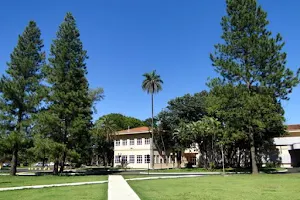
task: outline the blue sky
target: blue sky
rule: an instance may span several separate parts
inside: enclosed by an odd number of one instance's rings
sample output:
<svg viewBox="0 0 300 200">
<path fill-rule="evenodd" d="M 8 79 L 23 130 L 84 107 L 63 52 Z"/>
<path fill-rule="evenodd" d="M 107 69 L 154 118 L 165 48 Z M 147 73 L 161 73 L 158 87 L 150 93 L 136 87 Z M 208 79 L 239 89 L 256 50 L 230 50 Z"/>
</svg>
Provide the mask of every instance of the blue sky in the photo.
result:
<svg viewBox="0 0 300 200">
<path fill-rule="evenodd" d="M 88 72 L 87 76 L 91 87 L 103 87 L 105 91 L 105 99 L 97 105 L 98 113 L 94 117 L 113 112 L 144 119 L 151 115 L 150 96 L 141 90 L 142 74 L 156 69 L 164 81 L 163 91 L 155 96 L 155 114 L 162 110 L 170 99 L 189 93 L 194 93 L 206 89 L 207 78 L 216 76 L 208 54 L 214 50 L 213 45 L 220 42 L 221 29 L 220 24 L 221 17 L 225 14 L 225 0 L 193 0 L 185 1 L 163 0 L 114 0 L 110 1 L 98 0 L 90 1 L 62 0 L 41 1 L 35 0 L 25 1 L 9 0 L 1 2 L 0 13 L 0 23 L 2 28 L 0 32 L 0 73 L 4 72 L 9 56 L 17 42 L 17 36 L 23 31 L 29 20 L 35 20 L 42 31 L 42 36 L 45 46 L 45 50 L 48 55 L 51 42 L 54 38 L 59 25 L 68 11 L 73 13 L 77 21 L 84 47 L 88 51 L 89 59 L 87 60 Z M 270 22 L 269 28 L 274 33 L 280 32 L 286 42 L 284 50 L 288 55 L 288 66 L 295 71 L 300 65 L 300 26 L 299 22 L 300 16 L 300 2 L 293 0 L 278 1 L 260 0 L 261 5 L 267 11 Z M 300 123 L 299 115 L 300 107 L 299 101 L 300 90 L 298 86 L 290 96 L 290 101 L 284 103 L 286 114 L 287 124 Z"/>
</svg>

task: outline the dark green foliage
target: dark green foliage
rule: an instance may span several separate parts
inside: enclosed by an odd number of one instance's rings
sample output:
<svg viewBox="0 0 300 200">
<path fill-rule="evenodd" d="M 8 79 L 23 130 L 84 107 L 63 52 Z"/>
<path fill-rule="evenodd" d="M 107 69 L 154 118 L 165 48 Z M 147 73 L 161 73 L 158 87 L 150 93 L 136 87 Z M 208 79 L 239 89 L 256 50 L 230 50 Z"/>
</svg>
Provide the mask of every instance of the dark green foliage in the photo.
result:
<svg viewBox="0 0 300 200">
<path fill-rule="evenodd" d="M 112 116 L 110 119 L 110 115 L 117 116 L 113 114 L 109 114 L 109 115 L 103 116 L 98 120 L 97 121 L 93 129 L 92 130 L 92 135 L 94 147 L 94 154 L 96 154 L 98 158 L 96 164 L 100 164 L 99 159 L 100 161 L 99 156 L 100 157 L 104 166 L 106 166 L 109 164 L 113 165 L 113 157 L 114 153 L 113 150 L 114 144 L 113 142 L 117 133 L 118 128 Z"/>
<path fill-rule="evenodd" d="M 152 123 L 152 118 L 148 118 L 143 121 L 146 126 L 151 127 Z M 154 119 L 154 127 L 157 127 L 158 122 L 158 118 L 156 117 L 154 117 L 153 121 Z"/>
<path fill-rule="evenodd" d="M 184 123 L 194 122 L 199 120 L 204 116 L 205 116 L 207 112 L 206 109 L 206 102 L 205 100 L 208 94 L 206 91 L 201 91 L 203 92 L 197 93 L 193 94 L 195 95 L 187 94 L 181 97 L 178 97 L 169 101 L 167 107 L 163 111 L 158 114 L 157 118 L 160 123 L 160 126 L 164 129 L 162 130 L 174 132 L 175 129 L 179 127 L 180 123 L 186 122 Z"/>
<path fill-rule="evenodd" d="M 129 128 L 134 128 L 143 126 L 147 126 L 148 125 L 144 122 L 138 119 L 131 117 L 125 116 L 121 114 L 116 113 L 112 113 L 100 117 L 96 122 L 94 127 L 92 131 L 93 135 L 93 143 L 95 146 L 94 153 L 98 155 L 102 161 L 105 166 L 113 163 L 113 140 L 115 135 L 117 131 L 126 130 Z"/>
<path fill-rule="evenodd" d="M 267 130 L 270 124 L 267 117 L 275 116 L 271 119 L 282 124 L 283 120 L 281 107 L 277 101 L 284 99 L 288 99 L 288 95 L 299 82 L 298 76 L 299 70 L 296 77 L 293 72 L 286 67 L 286 53 L 282 52 L 284 44 L 279 33 L 274 38 L 271 32 L 266 28 L 269 23 L 267 19 L 267 13 L 257 4 L 256 0 L 227 0 L 227 15 L 222 18 L 221 24 L 223 31 L 222 38 L 225 42 L 215 45 L 216 52 L 211 55 L 213 65 L 216 70 L 224 79 L 224 83 L 234 84 L 233 88 L 236 86 L 239 101 L 235 101 L 236 104 L 230 103 L 231 108 L 225 107 L 226 115 L 230 115 L 236 119 L 240 118 L 237 125 L 239 131 L 247 132 L 251 154 L 252 167 L 253 173 L 257 173 L 255 139 L 256 141 L 259 133 L 264 138 L 269 138 L 273 136 Z M 227 92 L 224 89 L 223 93 Z"/>
<path fill-rule="evenodd" d="M 0 99 L 0 113 L 1 131 L 2 137 L 6 146 L 6 153 L 12 154 L 12 163 L 11 174 L 16 175 L 16 166 L 18 162 L 18 155 L 20 150 L 22 150 L 22 145 L 31 133 L 31 127 L 32 117 L 38 110 L 38 106 L 43 98 L 43 87 L 41 84 L 43 77 L 41 71 L 45 63 L 45 54 L 42 50 L 43 46 L 43 42 L 40 37 L 41 33 L 35 22 L 30 21 L 24 32 L 19 37 L 17 45 L 13 50 L 6 74 L 2 76 L 0 84 L 0 90 L 1 94 Z"/>
<path fill-rule="evenodd" d="M 195 141 L 191 140 L 184 140 L 179 136 L 178 131 L 183 123 L 187 123 L 194 122 L 199 120 L 206 115 L 206 105 L 205 101 L 207 94 L 206 90 L 193 95 L 187 94 L 181 97 L 178 97 L 169 101 L 166 109 L 159 113 L 157 117 L 158 123 L 158 127 L 155 128 L 154 137 L 154 142 L 158 150 L 162 155 L 164 151 L 165 153 L 173 152 L 177 152 L 177 155 L 179 155 L 178 160 L 180 159 L 181 151 L 183 151 L 191 145 Z"/>
<path fill-rule="evenodd" d="M 274 94 L 281 99 L 287 99 L 289 94 L 299 81 L 298 77 L 293 75 L 293 73 L 290 69 L 286 68 L 286 53 L 282 52 L 282 48 L 285 46 L 280 33 L 273 37 L 271 32 L 266 28 L 269 23 L 267 19 L 267 13 L 259 6 L 257 4 L 256 0 L 227 0 L 227 15 L 222 18 L 221 24 L 223 31 L 222 38 L 225 42 L 223 43 L 215 45 L 216 51 L 211 56 L 216 71 L 229 82 L 246 84 L 251 90 L 252 86 L 267 87 L 273 90 Z"/>
<path fill-rule="evenodd" d="M 283 125 L 284 119 L 284 114 L 283 109 L 274 96 L 268 95 L 260 89 L 260 92 L 254 93 L 250 96 L 249 96 L 247 87 L 243 85 L 235 86 L 231 84 L 226 84 L 213 87 L 207 99 L 208 101 L 208 111 L 209 115 L 214 116 L 224 125 L 222 133 L 218 139 L 224 143 L 227 155 L 228 161 L 232 165 L 239 168 L 239 159 L 236 155 L 238 149 L 243 152 L 249 153 L 249 143 L 251 140 L 251 134 L 253 134 L 255 142 L 254 142 L 256 149 L 262 149 L 264 145 L 270 142 L 270 138 L 278 137 L 285 133 L 285 126 Z M 232 152 L 236 152 L 234 154 L 230 155 Z"/>
<path fill-rule="evenodd" d="M 98 119 L 96 123 L 99 121 L 100 121 L 105 118 L 107 118 L 112 121 L 113 121 L 114 125 L 115 123 L 116 128 L 115 126 L 116 131 L 125 130 L 126 130 L 129 128 L 134 128 L 143 126 L 147 126 L 148 125 L 144 122 L 136 118 L 122 115 L 122 114 L 115 113 L 111 113 L 111 114 L 104 115 Z"/>
<path fill-rule="evenodd" d="M 50 92 L 47 99 L 48 109 L 41 117 L 44 118 L 44 123 L 51 127 L 47 133 L 53 141 L 61 145 L 58 149 L 62 150 L 55 159 L 55 173 L 57 173 L 58 163 L 61 163 L 61 172 L 63 169 L 63 165 L 67 157 L 67 152 L 74 150 L 81 156 L 81 162 L 87 162 L 86 158 L 88 158 L 91 151 L 90 140 L 90 133 L 89 131 L 91 127 L 92 111 L 91 109 L 93 100 L 89 94 L 89 86 L 86 78 L 87 70 L 85 62 L 87 58 L 87 53 L 84 49 L 81 41 L 79 31 L 77 28 L 75 20 L 71 13 L 68 12 L 63 22 L 60 26 L 56 38 L 51 46 L 49 62 L 50 64 L 46 71 L 46 75 L 47 81 L 50 85 Z"/>
</svg>

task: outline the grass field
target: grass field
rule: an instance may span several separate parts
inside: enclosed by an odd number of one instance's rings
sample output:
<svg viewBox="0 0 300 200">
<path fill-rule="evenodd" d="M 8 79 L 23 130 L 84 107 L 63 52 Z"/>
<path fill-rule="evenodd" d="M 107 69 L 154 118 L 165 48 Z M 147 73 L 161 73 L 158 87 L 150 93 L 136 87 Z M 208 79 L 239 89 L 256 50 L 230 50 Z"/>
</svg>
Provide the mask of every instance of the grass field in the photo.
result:
<svg viewBox="0 0 300 200">
<path fill-rule="evenodd" d="M 168 173 L 168 172 L 172 173 L 176 172 L 178 173 L 191 172 L 222 172 L 222 169 L 213 169 L 197 168 L 174 168 L 172 169 L 162 169 L 152 170 L 149 172 L 159 172 Z M 235 168 L 225 168 L 225 171 L 228 172 L 251 172 L 251 169 Z M 269 173 L 270 172 L 274 172 L 282 170 L 285 170 L 282 168 L 261 168 L 260 171 L 263 172 Z"/>
<path fill-rule="evenodd" d="M 142 200 L 180 200 L 184 199 L 195 200 L 256 200 L 260 199 L 265 200 L 274 200 L 279 199 L 281 200 L 300 199 L 299 192 L 300 194 L 300 174 L 272 175 L 262 174 L 264 175 L 248 175 L 218 176 L 208 176 L 196 178 L 188 178 L 172 179 L 158 180 L 128 181 L 128 182 Z"/>
<path fill-rule="evenodd" d="M 66 183 L 79 182 L 83 182 L 98 181 L 107 180 L 107 176 L 54 176 L 48 175 L 50 176 L 1 176 L 0 179 L 0 188 L 8 187 L 21 186 L 40 185 L 51 184 Z"/>
<path fill-rule="evenodd" d="M 1 199 L 3 196 L 3 199 L 8 200 L 18 200 L 16 199 L 25 200 L 49 200 L 60 199 L 65 200 L 69 199 L 76 200 L 107 200 L 107 184 L 98 184 L 94 185 L 77 186 L 67 187 L 60 187 L 40 189 L 31 189 L 15 191 L 10 191 L 0 192 Z"/>
<path fill-rule="evenodd" d="M 157 177 L 162 176 L 164 175 L 146 175 L 142 174 L 140 175 L 122 175 L 124 179 L 140 178 L 153 177 Z"/>
</svg>

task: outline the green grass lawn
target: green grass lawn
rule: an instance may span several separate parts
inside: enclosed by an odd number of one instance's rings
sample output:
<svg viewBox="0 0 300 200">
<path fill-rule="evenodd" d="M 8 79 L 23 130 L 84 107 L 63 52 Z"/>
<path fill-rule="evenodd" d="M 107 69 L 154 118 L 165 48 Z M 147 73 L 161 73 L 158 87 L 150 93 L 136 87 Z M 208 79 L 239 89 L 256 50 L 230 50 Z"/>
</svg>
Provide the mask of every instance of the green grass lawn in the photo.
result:
<svg viewBox="0 0 300 200">
<path fill-rule="evenodd" d="M 60 187 L 40 189 L 31 189 L 14 191 L 10 191 L 0 192 L 0 196 L 7 200 L 15 200 L 19 199 L 22 200 L 49 200 L 60 199 L 65 200 L 69 199 L 74 200 L 107 200 L 107 184 L 96 184 L 94 185 L 77 186 L 67 187 Z"/>
<path fill-rule="evenodd" d="M 124 179 L 140 178 L 151 177 L 156 177 L 165 176 L 163 175 L 146 175 L 142 174 L 140 175 L 122 175 Z"/>
<path fill-rule="evenodd" d="M 40 185 L 51 184 L 66 183 L 79 182 L 83 182 L 98 181 L 107 180 L 107 176 L 55 176 L 50 175 L 46 176 L 0 176 L 0 188 L 8 187 L 21 186 Z"/>
<path fill-rule="evenodd" d="M 283 200 L 300 199 L 299 192 L 300 194 L 300 174 L 278 174 L 274 175 L 262 174 L 260 175 L 247 175 L 217 176 L 209 176 L 193 178 L 186 178 L 158 180 L 128 181 L 128 182 L 142 200 L 180 200 L 184 199 L 195 200 L 259 200 L 273 200 L 278 199 Z"/>
<path fill-rule="evenodd" d="M 222 172 L 222 169 L 214 169 L 196 168 L 174 168 L 172 169 L 159 169 L 149 171 L 151 172 L 156 172 L 171 173 L 178 172 L 176 173 L 193 172 Z M 226 168 L 225 171 L 228 172 L 251 172 L 251 169 L 237 168 Z M 261 168 L 260 171 L 263 172 L 269 173 L 270 172 L 274 172 L 282 170 L 285 170 L 282 168 Z"/>
</svg>

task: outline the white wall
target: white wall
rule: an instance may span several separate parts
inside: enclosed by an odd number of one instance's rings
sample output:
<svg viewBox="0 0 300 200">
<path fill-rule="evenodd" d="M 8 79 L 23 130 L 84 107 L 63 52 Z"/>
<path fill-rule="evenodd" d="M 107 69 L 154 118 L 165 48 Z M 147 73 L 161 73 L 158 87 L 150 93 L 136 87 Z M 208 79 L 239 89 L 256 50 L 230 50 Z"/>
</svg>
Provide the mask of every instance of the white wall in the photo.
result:
<svg viewBox="0 0 300 200">
<path fill-rule="evenodd" d="M 299 148 L 300 150 L 300 137 L 280 137 L 278 138 L 274 138 L 274 142 L 276 146 L 276 147 L 279 151 L 279 156 L 281 159 L 282 167 L 290 168 L 292 165 L 291 156 L 289 150 L 297 149 Z"/>
<path fill-rule="evenodd" d="M 282 145 L 292 145 L 296 143 L 300 143 L 300 137 L 281 137 L 277 138 L 274 138 L 274 143 L 277 145 L 275 146 Z"/>
<path fill-rule="evenodd" d="M 124 136 L 124 135 L 119 139 L 120 143 L 120 146 L 116 146 L 116 139 L 114 142 L 114 161 L 115 161 L 116 156 L 122 155 L 126 155 L 127 157 L 127 163 L 128 163 L 126 167 L 131 168 L 148 168 L 148 164 L 145 160 L 145 155 L 150 155 L 150 144 L 145 144 L 145 142 L 146 138 L 150 138 L 145 134 L 143 135 L 132 135 Z M 142 163 L 137 163 L 137 155 L 142 155 Z M 142 145 L 137 145 L 137 141 L 138 137 L 142 139 Z M 134 155 L 134 163 L 130 163 L 130 155 Z M 130 139 L 134 139 L 134 145 L 130 145 Z M 122 164 L 114 162 L 114 166 L 115 167 L 119 166 Z M 123 140 L 127 140 L 127 145 L 123 145 Z M 151 167 L 150 164 L 149 162 L 149 167 Z"/>
</svg>

